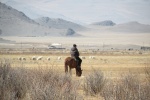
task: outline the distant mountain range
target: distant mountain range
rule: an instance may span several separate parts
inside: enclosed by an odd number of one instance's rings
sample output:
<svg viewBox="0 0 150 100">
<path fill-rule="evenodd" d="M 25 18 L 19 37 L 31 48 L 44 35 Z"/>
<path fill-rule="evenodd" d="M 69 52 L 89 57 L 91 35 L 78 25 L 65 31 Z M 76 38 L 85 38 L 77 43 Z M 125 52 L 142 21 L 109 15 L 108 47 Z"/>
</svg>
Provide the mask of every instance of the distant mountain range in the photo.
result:
<svg viewBox="0 0 150 100">
<path fill-rule="evenodd" d="M 7 39 L 0 38 L 0 43 L 15 43 L 15 41 L 5 40 Z"/>
<path fill-rule="evenodd" d="M 114 26 L 109 29 L 110 31 L 121 32 L 134 33 L 150 33 L 150 25 L 147 25 L 139 23 L 135 21 L 134 21 L 132 22 L 131 22 L 120 24 Z"/>
<path fill-rule="evenodd" d="M 113 32 L 128 33 L 150 33 L 150 25 L 141 24 L 141 23 L 134 21 L 126 23 L 120 24 L 116 24 L 113 22 L 109 20 L 105 20 L 107 21 L 97 22 L 93 23 L 89 25 L 90 27 L 95 29 L 99 29 L 100 33 L 102 31 L 109 32 Z"/>
<path fill-rule="evenodd" d="M 117 24 L 115 23 L 110 20 L 104 20 L 106 21 L 96 22 L 92 23 L 91 25 L 106 26 L 113 26 Z"/>
<path fill-rule="evenodd" d="M 68 27 L 64 27 L 58 26 L 61 28 L 55 27 L 57 25 L 52 26 L 52 23 L 50 27 L 48 23 L 47 25 L 41 22 L 39 23 L 33 20 L 28 17 L 23 13 L 18 11 L 19 10 L 13 9 L 13 8 L 2 3 L 0 3 L 0 34 L 4 36 L 67 36 L 71 35 L 72 36 L 76 35 L 76 32 L 70 34 L 68 33 L 68 29 L 70 29 L 68 25 Z M 71 28 L 75 28 L 73 26 L 74 25 L 75 27 L 76 29 L 80 27 L 81 26 L 70 22 L 68 22 L 70 26 L 72 26 Z M 66 21 L 62 20 L 60 20 L 64 22 Z M 59 21 L 58 25 L 60 23 Z M 72 23 L 73 25 L 71 25 Z"/>
<path fill-rule="evenodd" d="M 82 30 L 86 28 L 78 24 L 68 21 L 58 18 L 57 19 L 53 18 L 46 17 L 42 17 L 35 20 L 35 21 L 40 24 L 44 26 L 51 27 L 59 29 L 66 29 L 70 28 L 76 30 Z"/>
<path fill-rule="evenodd" d="M 88 31 L 86 27 L 63 19 L 58 18 L 56 19 L 47 17 L 43 17 L 36 19 L 35 20 L 31 19 L 23 13 L 15 9 L 0 2 L 0 35 L 3 36 L 30 36 L 28 37 L 35 36 L 80 36 L 80 34 L 78 34 L 78 31 L 84 31 L 84 30 Z M 132 33 L 150 33 L 150 25 L 141 24 L 137 22 L 132 22 L 121 24 L 117 24 L 110 20 L 106 20 L 106 21 L 97 22 L 90 24 L 90 26 L 93 26 L 89 28 L 98 29 L 98 31 L 118 32 L 125 33 L 123 32 Z M 103 28 L 104 27 L 106 28 Z"/>
</svg>

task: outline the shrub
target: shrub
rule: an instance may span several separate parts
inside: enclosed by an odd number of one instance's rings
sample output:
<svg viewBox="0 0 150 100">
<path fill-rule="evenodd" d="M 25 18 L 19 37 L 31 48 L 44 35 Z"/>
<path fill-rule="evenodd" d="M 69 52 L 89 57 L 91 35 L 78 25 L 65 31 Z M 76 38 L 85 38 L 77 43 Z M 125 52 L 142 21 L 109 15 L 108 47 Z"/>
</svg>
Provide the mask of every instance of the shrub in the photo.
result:
<svg viewBox="0 0 150 100">
<path fill-rule="evenodd" d="M 84 86 L 84 90 L 86 94 L 90 95 L 94 95 L 99 94 L 102 90 L 104 86 L 106 83 L 106 79 L 104 77 L 103 73 L 100 71 L 93 70 L 93 71 L 90 75 L 86 77 L 85 82 L 83 88 Z"/>
<path fill-rule="evenodd" d="M 138 77 L 132 74 L 128 74 L 126 75 L 121 79 L 120 79 L 116 82 L 110 81 L 106 84 L 102 92 L 101 93 L 101 94 L 104 98 L 106 100 L 149 100 L 150 98 L 149 94 L 150 92 L 150 85 L 141 83 L 138 78 Z"/>
<path fill-rule="evenodd" d="M 5 62 L 0 64 L 0 100 L 22 100 L 20 99 L 29 100 L 29 99 L 36 100 L 75 100 L 80 97 L 79 96 L 77 93 L 78 83 L 72 81 L 71 77 L 67 75 L 61 75 L 55 70 L 54 70 L 50 68 L 40 68 L 40 67 L 36 69 L 29 69 L 22 67 L 11 68 L 10 64 Z"/>
<path fill-rule="evenodd" d="M 24 71 L 20 69 L 15 70 L 17 69 L 12 69 L 9 63 L 1 63 L 0 66 L 0 100 L 4 100 L 17 99 L 21 99 L 25 97 L 28 89 L 28 81 L 26 81 L 26 77 L 23 75 L 21 75 L 25 73 L 21 71 Z"/>
</svg>

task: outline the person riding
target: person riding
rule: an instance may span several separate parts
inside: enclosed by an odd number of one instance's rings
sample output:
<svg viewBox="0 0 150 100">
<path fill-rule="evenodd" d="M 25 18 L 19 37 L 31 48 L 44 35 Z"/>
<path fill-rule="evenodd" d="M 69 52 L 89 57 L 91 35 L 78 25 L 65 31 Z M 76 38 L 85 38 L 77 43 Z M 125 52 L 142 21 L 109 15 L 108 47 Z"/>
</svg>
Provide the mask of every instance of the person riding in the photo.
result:
<svg viewBox="0 0 150 100">
<path fill-rule="evenodd" d="M 81 68 L 81 65 L 82 61 L 79 56 L 80 56 L 79 52 L 77 48 L 77 45 L 75 44 L 74 43 L 72 49 L 71 47 L 71 51 L 70 54 L 71 52 L 71 57 L 72 57 L 76 60 L 77 64 L 77 68 Z"/>
</svg>

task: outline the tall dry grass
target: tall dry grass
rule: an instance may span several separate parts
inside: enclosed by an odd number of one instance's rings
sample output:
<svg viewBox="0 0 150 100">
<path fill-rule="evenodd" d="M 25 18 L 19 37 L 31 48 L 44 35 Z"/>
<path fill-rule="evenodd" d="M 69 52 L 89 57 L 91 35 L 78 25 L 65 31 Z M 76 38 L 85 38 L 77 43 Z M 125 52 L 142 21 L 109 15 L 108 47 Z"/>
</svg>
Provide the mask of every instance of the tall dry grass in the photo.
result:
<svg viewBox="0 0 150 100">
<path fill-rule="evenodd" d="M 150 74 L 150 70 L 148 70 L 150 68 L 145 68 L 148 69 L 145 72 L 146 78 L 145 76 L 142 80 L 139 74 L 134 74 L 129 72 L 124 74 L 121 76 L 117 78 L 114 79 L 108 78 L 107 81 L 103 74 L 103 72 L 96 70 L 93 71 L 90 75 L 86 77 L 85 82 L 83 86 L 83 88 L 87 96 L 88 95 L 97 97 L 101 97 L 105 100 L 150 100 L 150 80 L 149 82 Z"/>
<path fill-rule="evenodd" d="M 25 74 L 26 74 L 26 71 L 22 69 L 13 69 L 11 68 L 9 63 L 6 62 L 4 63 L 1 62 L 0 65 L 0 100 L 12 100 L 21 99 L 25 97 L 27 92 L 28 92 L 29 88 L 29 82 L 28 80 L 27 82 L 28 78 Z"/>
<path fill-rule="evenodd" d="M 125 75 L 120 79 L 115 82 L 112 81 L 114 80 L 112 80 L 106 84 L 102 92 L 101 93 L 101 94 L 104 98 L 106 100 L 150 100 L 150 84 L 147 82 L 141 82 L 139 78 L 139 77 L 136 76 L 132 74 L 128 73 L 129 74 Z"/>
<path fill-rule="evenodd" d="M 77 81 L 73 80 L 71 76 L 69 75 L 59 73 L 57 70 L 53 69 L 53 66 L 48 66 L 45 68 L 40 67 L 32 69 L 30 69 L 23 67 L 18 67 L 12 68 L 9 62 L 5 61 L 0 63 L 0 100 L 80 100 L 84 99 L 83 96 L 79 94 L 78 90 L 79 88 L 81 89 L 79 81 Z M 142 82 L 140 75 L 131 73 L 127 73 L 122 75 L 122 76 L 115 79 L 106 79 L 102 71 L 98 70 L 94 70 L 87 76 L 85 78 L 83 86 L 83 89 L 86 94 L 86 95 L 95 96 L 97 95 L 101 97 L 105 100 L 150 100 L 150 67 L 147 66 L 145 69 L 145 76 L 147 77 L 142 77 Z"/>
<path fill-rule="evenodd" d="M 146 65 L 145 69 L 145 73 L 147 81 L 150 83 L 150 66 Z"/>
<path fill-rule="evenodd" d="M 46 68 L 28 69 L 23 67 L 13 68 L 12 68 L 10 64 L 6 61 L 5 63 L 1 62 L 0 67 L 0 100 L 72 100 L 83 99 L 77 92 L 77 91 L 79 84 L 78 82 L 74 82 L 70 76 L 71 75 L 63 75 L 50 68 L 44 69 Z"/>
<path fill-rule="evenodd" d="M 88 75 L 85 79 L 85 84 L 84 82 L 83 88 L 87 96 L 88 95 L 95 95 L 99 94 L 102 90 L 105 84 L 106 84 L 106 80 L 103 74 L 104 73 L 99 70 L 98 71 L 93 69 L 93 72 Z"/>
</svg>

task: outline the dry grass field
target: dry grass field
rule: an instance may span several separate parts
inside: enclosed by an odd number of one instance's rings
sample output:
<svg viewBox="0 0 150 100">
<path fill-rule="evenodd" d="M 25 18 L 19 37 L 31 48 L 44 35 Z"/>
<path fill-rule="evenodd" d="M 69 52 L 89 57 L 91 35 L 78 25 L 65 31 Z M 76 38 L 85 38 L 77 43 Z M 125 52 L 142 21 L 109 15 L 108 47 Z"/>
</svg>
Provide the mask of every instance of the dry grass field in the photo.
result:
<svg viewBox="0 0 150 100">
<path fill-rule="evenodd" d="M 126 51 L 126 54 L 121 54 L 121 51 L 116 53 L 115 51 L 110 53 L 109 54 L 109 50 L 107 54 L 100 53 L 94 54 L 90 53 L 86 53 L 86 54 L 81 52 L 82 63 L 82 67 L 84 71 L 83 74 L 84 76 L 93 69 L 99 69 L 103 71 L 109 72 L 113 72 L 117 73 L 121 71 L 122 72 L 129 71 L 133 72 L 142 73 L 142 69 L 147 66 L 150 65 L 150 53 L 148 50 L 145 54 L 141 54 L 133 53 L 135 51 Z M 54 54 L 54 52 L 50 54 L 46 53 L 45 54 L 39 53 L 33 54 L 35 53 L 24 54 L 24 53 L 4 54 L 0 54 L 0 59 L 1 61 L 8 60 L 11 64 L 12 67 L 21 67 L 34 68 L 38 66 L 39 67 L 54 67 L 54 68 L 62 70 L 63 73 L 64 69 L 64 59 L 69 56 L 69 52 L 64 54 L 60 53 L 57 54 L 56 50 Z M 37 60 L 33 60 L 33 57 L 37 58 L 35 59 Z M 62 59 L 57 59 L 60 57 Z M 42 57 L 41 58 L 41 59 L 38 58 Z M 92 57 L 94 58 L 89 58 Z M 20 59 L 23 58 L 25 59 Z"/>
<path fill-rule="evenodd" d="M 35 73 L 37 70 L 36 74 L 49 75 L 51 73 L 57 73 L 57 75 L 53 77 L 61 76 L 65 76 L 64 80 L 65 79 L 70 80 L 74 83 L 70 83 L 72 87 L 73 85 L 74 90 L 69 89 L 69 91 L 74 91 L 74 95 L 72 95 L 72 92 L 69 92 L 69 95 L 66 96 L 66 98 L 62 98 L 65 94 L 60 95 L 62 96 L 56 99 L 57 95 L 54 99 L 59 100 L 60 98 L 64 100 L 83 100 L 81 99 L 88 100 L 100 100 L 130 100 L 126 98 L 129 98 L 135 100 L 142 100 L 142 98 L 149 100 L 148 99 L 149 97 L 149 91 L 147 90 L 149 87 L 146 89 L 147 85 L 142 86 L 141 84 L 147 84 L 147 74 L 150 79 L 149 71 L 150 73 L 150 52 L 148 51 L 142 51 L 142 53 L 138 51 L 126 51 L 122 53 L 124 51 L 112 51 L 92 53 L 86 53 L 81 51 L 81 55 L 83 63 L 82 64 L 83 73 L 81 77 L 76 77 L 75 72 L 75 70 L 72 70 L 72 76 L 68 78 L 69 77 L 66 78 L 64 71 L 64 59 L 69 56 L 69 52 L 64 53 L 56 51 L 52 51 L 54 52 L 37 53 L 33 52 L 29 53 L 16 53 L 18 52 L 12 53 L 1 53 L 0 55 L 1 69 L 4 68 L 5 63 L 9 63 L 11 67 L 11 69 L 18 69 L 31 70 Z M 138 91 L 142 92 L 137 94 L 136 93 L 127 89 L 128 85 L 125 89 L 126 90 L 121 90 L 124 86 L 125 85 L 126 86 L 128 84 L 133 85 L 133 86 L 135 92 L 137 87 L 141 86 L 141 88 L 139 91 L 139 87 Z M 26 92 L 25 96 L 21 97 L 25 100 L 35 100 L 35 96 L 38 94 L 31 95 L 30 92 Z M 67 83 L 68 85 L 68 81 L 64 81 L 67 82 L 61 87 L 60 91 L 64 88 Z M 45 100 L 50 100 L 53 98 L 49 99 L 47 99 L 51 97 L 48 97 L 45 93 Z M 42 91 L 44 92 L 48 90 L 44 90 L 40 89 L 35 91 Z M 50 77 L 52 83 L 56 79 L 51 78 Z M 52 95 L 58 92 L 54 91 L 52 94 L 48 94 L 48 95 Z M 36 99 L 43 100 L 44 100 L 44 99 L 40 97 Z M 27 76 L 28 74 L 31 79 L 29 72 L 27 70 Z M 148 72 L 146 74 L 146 68 L 148 68 Z M 138 81 L 135 85 L 134 81 Z M 122 93 L 121 97 L 120 98 L 120 94 Z M 127 94 L 122 94 L 125 92 Z M 50 83 L 45 83 L 48 84 L 52 84 Z M 72 84 L 76 83 L 76 85 Z M 49 91 L 50 93 L 53 91 Z M 148 94 L 144 94 L 144 93 L 148 93 Z M 59 86 L 61 86 L 60 83 Z M 118 88 L 115 87 L 118 86 Z M 131 94 L 131 96 L 128 95 Z M 63 79 L 62 77 L 61 80 Z M 113 91 L 110 90 L 112 89 Z M 107 95 L 110 94 L 109 96 Z M 138 95 L 140 94 L 141 96 Z"/>
</svg>

